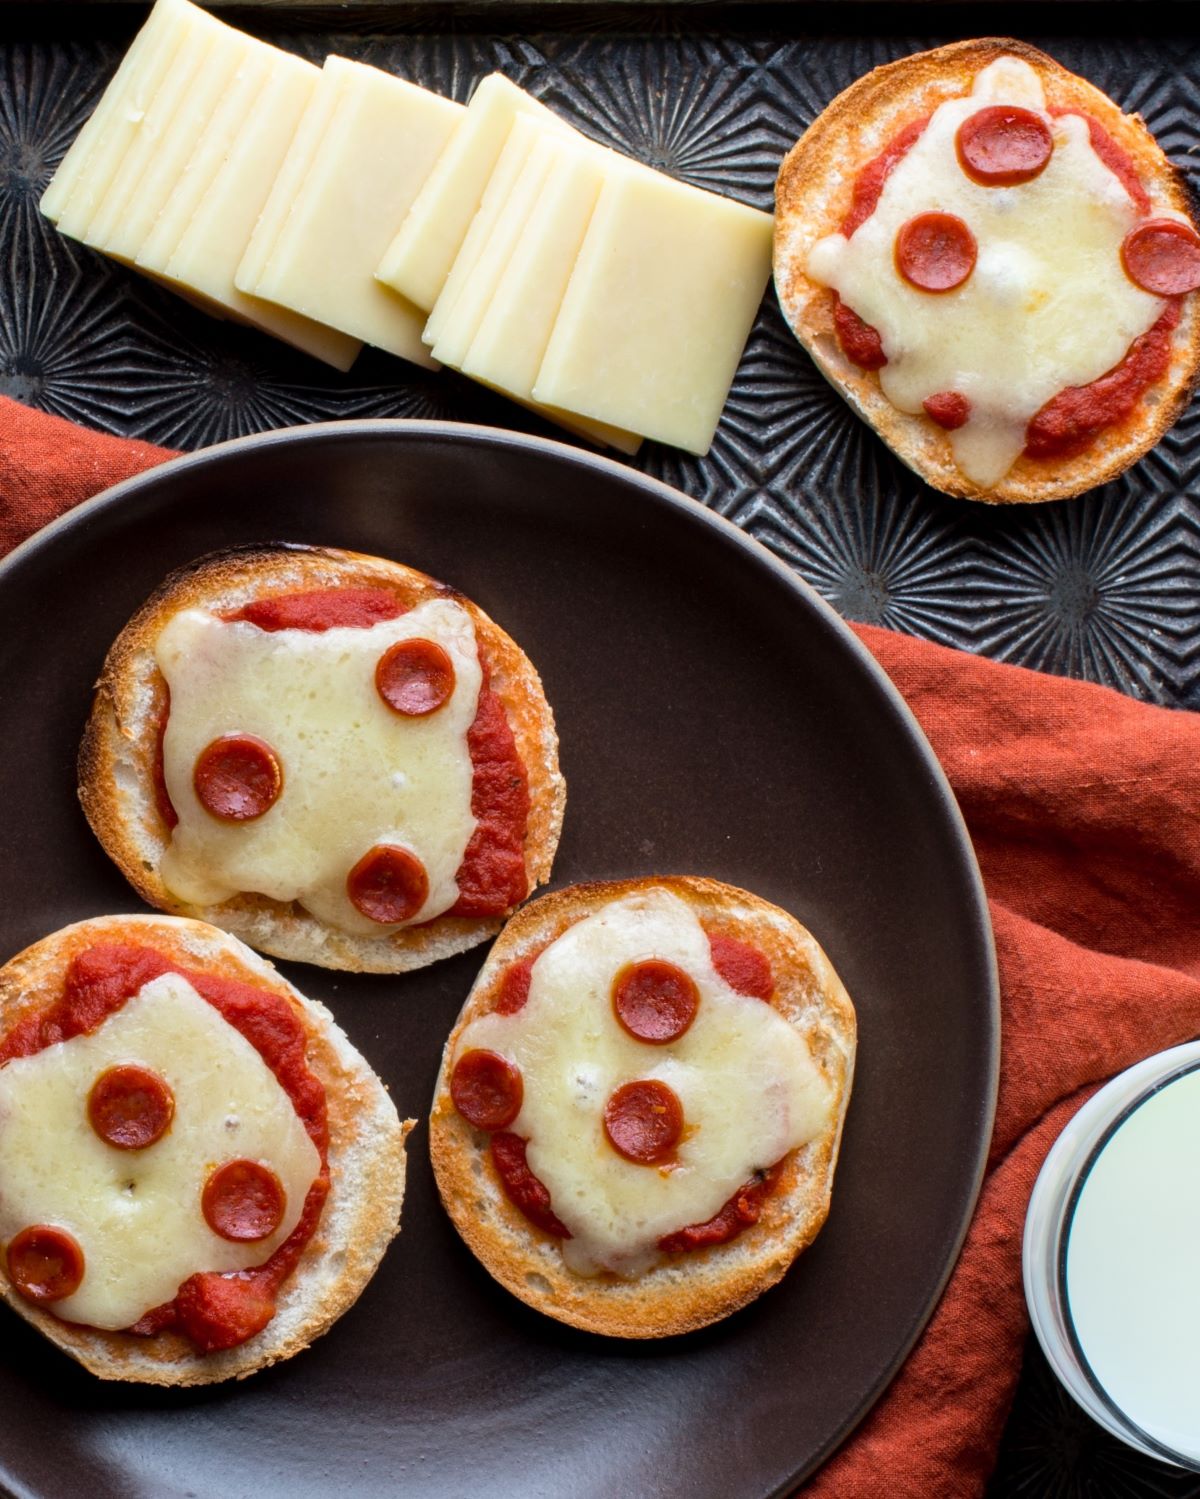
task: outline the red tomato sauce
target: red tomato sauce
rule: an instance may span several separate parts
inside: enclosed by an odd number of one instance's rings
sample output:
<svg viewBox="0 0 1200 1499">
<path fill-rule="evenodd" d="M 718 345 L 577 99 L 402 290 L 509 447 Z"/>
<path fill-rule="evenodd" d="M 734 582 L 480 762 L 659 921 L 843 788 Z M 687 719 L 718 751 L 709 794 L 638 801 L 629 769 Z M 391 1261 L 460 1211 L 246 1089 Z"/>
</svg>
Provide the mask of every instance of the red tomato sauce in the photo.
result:
<svg viewBox="0 0 1200 1499">
<path fill-rule="evenodd" d="M 379 622 L 394 619 L 407 612 L 406 606 L 388 589 L 339 587 L 272 596 L 250 602 L 238 609 L 221 615 L 224 620 L 248 622 L 267 632 L 293 629 L 319 633 L 338 627 L 369 627 Z"/>
<path fill-rule="evenodd" d="M 235 1347 L 263 1329 L 275 1313 L 277 1295 L 315 1231 L 329 1188 L 327 1107 L 325 1089 L 307 1065 L 305 1031 L 287 999 L 243 981 L 197 972 L 171 961 L 154 949 L 124 944 L 98 944 L 76 955 L 68 970 L 62 997 L 44 1010 L 24 1018 L 0 1039 L 0 1066 L 17 1057 L 30 1056 L 55 1043 L 93 1032 L 151 980 L 169 971 L 180 974 L 257 1050 L 289 1097 L 320 1156 L 322 1169 L 309 1191 L 296 1228 L 263 1265 L 228 1275 L 204 1271 L 183 1282 L 175 1299 L 151 1310 L 128 1331 L 147 1336 L 171 1328 L 186 1334 L 202 1353 Z"/>
<path fill-rule="evenodd" d="M 707 932 L 712 962 L 719 975 L 737 992 L 769 1002 L 775 990 L 774 974 L 770 961 L 761 950 L 740 940 L 721 933 Z"/>
<path fill-rule="evenodd" d="M 1082 454 L 1101 432 L 1128 419 L 1146 390 L 1165 376 L 1169 367 L 1171 335 L 1179 319 L 1178 304 L 1171 304 L 1151 330 L 1134 341 L 1122 360 L 1109 372 L 1087 386 L 1069 388 L 1047 402 L 1029 422 L 1023 456 L 1033 459 L 1068 458 Z M 848 237 L 876 210 L 886 179 L 919 138 L 929 119 L 925 118 L 903 128 L 881 154 L 863 166 L 853 185 L 850 208 L 840 224 L 841 232 Z M 1051 116 L 1076 115 L 1086 122 L 1093 151 L 1121 182 L 1141 215 L 1147 215 L 1153 206 L 1132 159 L 1097 119 L 1077 108 L 1050 107 Z M 887 363 L 878 331 L 847 307 L 834 292 L 834 330 L 845 357 L 864 370 L 877 370 Z M 933 420 L 952 430 L 934 411 L 929 413 Z"/>
<path fill-rule="evenodd" d="M 764 1203 L 778 1184 L 781 1171 L 781 1162 L 744 1186 L 730 1198 L 714 1217 L 704 1223 L 688 1226 L 658 1240 L 659 1249 L 668 1253 L 676 1253 L 723 1244 L 736 1237 L 747 1228 L 758 1222 Z"/>
<path fill-rule="evenodd" d="M 853 183 L 850 208 L 841 221 L 840 231 L 847 239 L 874 213 L 887 178 L 924 132 L 929 120 L 928 115 L 905 126 L 881 153 L 862 168 Z M 888 363 L 878 331 L 841 302 L 837 294 L 833 292 L 835 333 L 842 351 L 851 362 L 866 370 L 878 370 Z"/>
<path fill-rule="evenodd" d="M 159 678 L 156 686 L 153 719 L 155 747 L 152 775 L 153 790 L 156 807 L 168 829 L 173 830 L 178 824 L 178 817 L 166 786 L 164 766 L 164 739 L 170 712 L 170 691 L 165 679 Z"/>
<path fill-rule="evenodd" d="M 530 802 L 527 773 L 500 698 L 492 691 L 485 665 L 475 719 L 466 737 L 473 768 L 471 811 L 477 823 L 456 876 L 459 898 L 447 914 L 470 917 L 498 915 L 523 900 L 528 892 L 524 847 Z"/>
<path fill-rule="evenodd" d="M 883 151 L 864 166 L 857 175 L 852 188 L 851 205 L 840 225 L 840 232 L 848 239 L 874 213 L 889 175 L 917 142 L 928 124 L 930 117 L 926 116 L 904 126 Z"/>
<path fill-rule="evenodd" d="M 568 1239 L 573 1236 L 552 1211 L 550 1193 L 528 1166 L 526 1158 L 527 1142 L 517 1135 L 503 1131 L 492 1136 L 491 1156 L 506 1194 L 513 1203 L 535 1227 L 555 1237 Z"/>
<path fill-rule="evenodd" d="M 481 656 L 483 672 L 475 719 L 466 737 L 473 768 L 471 808 L 476 825 L 456 877 L 460 897 L 447 914 L 468 917 L 497 916 L 521 902 L 528 892 L 524 847 L 530 804 L 527 773 L 501 701 L 490 687 L 488 669 Z M 407 609 L 390 591 L 380 588 L 330 588 L 260 599 L 220 616 L 227 620 L 244 620 L 270 632 L 291 628 L 319 633 L 334 627 L 364 627 L 402 615 Z M 158 740 L 153 776 L 158 807 L 169 829 L 179 822 L 164 784 L 162 743 L 170 708 L 169 693 L 157 724 Z"/>
<path fill-rule="evenodd" d="M 947 431 L 954 430 L 964 425 L 970 419 L 971 409 L 969 399 L 960 392 L 952 391 L 935 392 L 921 403 L 929 418 Z"/>
<path fill-rule="evenodd" d="M 1102 431 L 1129 418 L 1146 390 L 1165 375 L 1170 367 L 1172 334 L 1180 318 L 1179 299 L 1171 299 L 1161 317 L 1146 333 L 1135 339 L 1122 361 L 1109 372 L 1086 386 L 1070 387 L 1056 395 L 1037 412 L 1027 425 L 1024 455 L 1036 459 L 1073 457 L 1085 451 Z"/>
<path fill-rule="evenodd" d="M 1054 118 L 1070 115 L 1082 118 L 1087 125 L 1091 147 L 1096 155 L 1120 181 L 1141 215 L 1151 212 L 1151 201 L 1139 177 L 1135 163 L 1129 155 L 1094 117 L 1078 108 L 1068 107 L 1050 107 L 1047 112 Z"/>
<path fill-rule="evenodd" d="M 905 126 L 881 153 L 865 165 L 858 174 L 852 187 L 850 208 L 841 221 L 840 231 L 847 239 L 875 212 L 887 178 L 921 136 L 929 122 L 927 115 Z M 833 313 L 835 333 L 844 354 L 851 362 L 868 371 L 878 370 L 888 363 L 878 331 L 843 303 L 837 293 L 833 293 L 834 303 Z"/>
<path fill-rule="evenodd" d="M 531 985 L 532 971 L 538 953 L 517 960 L 508 966 L 501 976 L 492 1008 L 494 1012 L 507 1015 L 518 1013 L 528 1000 Z"/>
<path fill-rule="evenodd" d="M 837 293 L 833 292 L 833 319 L 836 336 L 843 353 L 854 364 L 867 371 L 876 371 L 884 367 L 888 362 L 878 330 L 861 318 L 841 300 Z"/>
</svg>

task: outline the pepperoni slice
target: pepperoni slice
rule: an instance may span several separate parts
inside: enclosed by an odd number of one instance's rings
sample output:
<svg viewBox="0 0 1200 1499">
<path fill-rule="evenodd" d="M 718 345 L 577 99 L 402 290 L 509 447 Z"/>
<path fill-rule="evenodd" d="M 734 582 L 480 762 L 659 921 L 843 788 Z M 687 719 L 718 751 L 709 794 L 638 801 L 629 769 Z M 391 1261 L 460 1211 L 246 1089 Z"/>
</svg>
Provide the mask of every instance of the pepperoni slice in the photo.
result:
<svg viewBox="0 0 1200 1499">
<path fill-rule="evenodd" d="M 193 786 L 198 800 L 211 815 L 223 821 L 238 822 L 254 820 L 264 815 L 278 799 L 283 787 L 282 767 L 275 753 L 267 743 L 252 735 L 227 734 L 213 741 L 198 756 L 193 774 Z"/>
<path fill-rule="evenodd" d="M 682 1104 L 671 1088 L 659 1081 L 647 1079 L 624 1084 L 613 1093 L 605 1107 L 603 1119 L 605 1133 L 612 1147 L 626 1159 L 637 1164 L 658 1164 L 669 1157 L 682 1134 L 684 1119 Z"/>
<path fill-rule="evenodd" d="M 213 1232 L 232 1242 L 258 1242 L 271 1236 L 281 1224 L 286 1206 L 286 1194 L 280 1179 L 269 1167 L 248 1159 L 238 1159 L 221 1165 L 209 1176 L 202 1193 L 202 1212 Z"/>
<path fill-rule="evenodd" d="M 956 135 L 957 155 L 963 170 L 973 181 L 985 186 L 1013 186 L 1033 180 L 1046 168 L 1053 151 L 1053 137 L 1049 126 L 1040 115 L 1018 106 L 998 105 L 980 109 L 963 121 Z"/>
<path fill-rule="evenodd" d="M 456 1063 L 451 1076 L 450 1087 L 452 1100 L 460 1115 L 474 1127 L 490 1132 L 503 1130 L 515 1120 L 520 1111 L 523 1099 L 523 1081 L 519 1069 L 497 1053 L 484 1049 L 472 1049 L 464 1053 Z"/>
<path fill-rule="evenodd" d="M 713 965 L 721 978 L 735 991 L 750 997 L 770 1002 L 775 990 L 775 982 L 771 962 L 760 950 L 735 938 L 711 932 L 708 936 Z"/>
<path fill-rule="evenodd" d="M 35 1225 L 20 1231 L 9 1243 L 6 1256 L 9 1277 L 17 1291 L 28 1300 L 39 1303 L 57 1302 L 73 1294 L 82 1283 L 85 1267 L 83 1251 L 77 1241 L 65 1230 L 45 1225 Z"/>
<path fill-rule="evenodd" d="M 386 925 L 407 921 L 417 914 L 428 897 L 428 877 L 422 862 L 408 850 L 392 845 L 375 845 L 351 870 L 346 883 L 348 898 L 358 911 L 370 920 Z"/>
<path fill-rule="evenodd" d="M 434 713 L 450 700 L 455 686 L 455 671 L 449 654 L 436 642 L 421 637 L 397 642 L 384 653 L 376 667 L 375 684 L 381 698 L 398 715 L 421 717 Z"/>
<path fill-rule="evenodd" d="M 496 1013 L 508 1015 L 518 1013 L 524 1006 L 527 1001 L 530 990 L 534 957 L 528 957 L 509 964 L 501 978 L 494 1007 Z"/>
<path fill-rule="evenodd" d="M 681 1037 L 692 1024 L 699 1006 L 699 991 L 689 975 L 675 964 L 659 959 L 649 959 L 625 965 L 615 977 L 611 993 L 613 1008 L 619 1023 L 633 1038 L 652 1044 L 666 1044 Z"/>
<path fill-rule="evenodd" d="M 88 1100 L 89 1120 L 96 1134 L 110 1145 L 123 1150 L 141 1150 L 161 1139 L 172 1123 L 175 1107 L 173 1093 L 164 1079 L 153 1071 L 136 1065 L 117 1065 L 100 1074 L 92 1088 Z"/>
<path fill-rule="evenodd" d="M 963 220 L 954 215 L 940 212 L 926 212 L 908 220 L 897 233 L 894 252 L 895 266 L 901 277 L 920 290 L 933 293 L 943 293 L 956 289 L 967 280 L 974 268 L 977 257 L 977 244 L 972 232 Z"/>
<path fill-rule="evenodd" d="M 1200 288 L 1200 237 L 1190 225 L 1174 219 L 1161 218 L 1149 220 L 1138 225 L 1127 234 L 1121 246 L 1122 265 L 1129 279 L 1145 291 L 1161 296 L 1181 295 Z"/>
<path fill-rule="evenodd" d="M 923 408 L 932 421 L 946 430 L 956 430 L 961 427 L 970 419 L 971 407 L 969 399 L 960 393 L 954 391 L 936 392 L 922 402 Z"/>
</svg>

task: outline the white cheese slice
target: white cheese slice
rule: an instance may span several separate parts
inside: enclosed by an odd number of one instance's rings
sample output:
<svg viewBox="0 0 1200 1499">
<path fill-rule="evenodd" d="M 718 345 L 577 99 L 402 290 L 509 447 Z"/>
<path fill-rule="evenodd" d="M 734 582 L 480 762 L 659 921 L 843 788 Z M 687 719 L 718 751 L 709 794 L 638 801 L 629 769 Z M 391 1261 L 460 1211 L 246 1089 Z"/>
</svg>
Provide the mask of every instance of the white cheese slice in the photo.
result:
<svg viewBox="0 0 1200 1499">
<path fill-rule="evenodd" d="M 529 115 L 564 131 L 568 128 L 540 103 L 500 74 L 491 74 L 478 83 L 467 108 L 377 268 L 378 278 L 427 312 L 434 306 L 482 199 L 488 181 L 518 115 Z"/>
<path fill-rule="evenodd" d="M 164 264 L 156 247 L 144 246 L 145 268 L 220 311 L 275 336 L 341 370 L 348 369 L 361 348 L 361 341 L 283 308 L 239 292 L 234 279 L 261 214 L 265 216 L 273 199 L 272 190 L 297 132 L 309 126 L 308 107 L 322 73 L 315 65 L 275 49 L 267 79 L 224 154 L 216 173 Z"/>
<path fill-rule="evenodd" d="M 773 222 L 771 216 L 635 166 L 607 173 L 532 392 L 537 401 L 632 430 L 701 455 L 708 451 L 770 273 Z"/>
<path fill-rule="evenodd" d="M 448 323 L 458 299 L 469 291 L 477 266 L 484 255 L 513 192 L 542 133 L 536 121 L 526 116 L 519 116 L 514 123 L 486 186 L 482 199 L 449 274 L 425 325 L 422 336 L 426 345 L 435 346 Z"/>
<path fill-rule="evenodd" d="M 293 205 L 300 193 L 321 143 L 329 130 L 339 101 L 345 74 L 338 68 L 329 69 L 327 58 L 325 69 L 314 69 L 311 89 L 305 99 L 299 119 L 293 124 L 281 158 L 277 161 L 270 190 L 257 216 L 237 270 L 237 278 L 248 287 L 256 284 L 265 271 L 272 250 L 281 233 Z"/>
<path fill-rule="evenodd" d="M 814 280 L 837 291 L 848 307 L 879 332 L 888 364 L 878 372 L 884 395 L 903 412 L 919 413 L 926 397 L 955 390 L 971 402 L 971 419 L 948 435 L 956 464 L 973 482 L 987 487 L 1001 480 L 1024 450 L 1027 423 L 1045 403 L 1068 387 L 1086 385 L 1119 364 L 1132 342 L 1157 320 L 1166 304 L 1132 284 L 1122 269 L 1119 246 L 1139 214 L 1123 185 L 1092 149 L 1085 120 L 1073 115 L 1050 118 L 1038 74 L 1021 59 L 1001 58 L 977 75 L 971 94 L 941 104 L 917 142 L 888 176 L 875 211 L 848 240 L 839 232 L 815 244 L 806 267 Z M 955 140 L 959 125 L 982 106 L 1009 103 L 1040 111 L 1053 132 L 1054 151 L 1042 174 L 1022 185 L 990 188 L 970 180 L 958 163 Z M 929 210 L 954 214 L 965 221 L 978 243 L 978 261 L 969 279 L 954 291 L 930 295 L 908 284 L 895 269 L 894 248 L 897 232 L 912 216 Z"/>
<path fill-rule="evenodd" d="M 169 95 L 169 79 L 177 78 L 181 69 L 200 53 L 212 28 L 219 24 L 196 5 L 169 1 L 165 25 L 150 38 L 128 92 L 118 100 L 114 115 L 79 168 L 78 176 L 57 217 L 58 232 L 80 241 L 118 182 L 128 183 L 123 174 L 127 159 L 162 127 L 162 113 Z"/>
<path fill-rule="evenodd" d="M 554 143 L 552 165 L 544 186 L 514 246 L 462 362 L 462 372 L 522 400 L 531 402 L 535 380 L 603 181 L 602 156 L 596 149 L 563 139 Z"/>
<path fill-rule="evenodd" d="M 631 455 L 641 446 L 641 435 L 533 402 L 531 388 L 587 222 L 577 222 L 585 200 L 592 207 L 601 182 L 600 163 L 609 152 L 561 133 L 543 138 L 551 152 L 551 169 L 516 240 L 505 267 L 477 321 L 474 334 L 462 364 L 463 373 L 552 422 L 586 439 Z M 434 349 L 435 357 L 449 363 L 441 344 Z"/>
<path fill-rule="evenodd" d="M 465 352 L 473 331 L 486 309 L 488 298 L 520 224 L 520 212 L 531 212 L 530 194 L 522 189 L 518 213 L 509 210 L 523 180 L 531 186 L 544 177 L 545 155 L 550 138 L 561 139 L 575 135 L 557 122 L 547 130 L 542 111 L 539 115 L 525 114 L 517 117 L 489 180 L 480 205 L 422 334 L 425 343 L 433 345 L 436 358 L 458 360 Z M 504 392 L 526 408 L 588 440 L 632 455 L 640 445 L 640 435 L 540 404 L 526 397 Z M 540 159 L 530 176 L 525 176 L 536 151 Z M 442 341 L 448 329 L 453 337 Z"/>
<path fill-rule="evenodd" d="M 76 235 L 90 220 L 138 127 L 156 90 L 195 17 L 197 9 L 186 0 L 157 0 L 140 32 L 135 37 L 97 105 L 59 165 L 40 202 L 41 211 L 66 233 Z M 71 213 L 65 228 L 61 222 L 71 204 Z"/>
<path fill-rule="evenodd" d="M 176 614 L 159 637 L 155 655 L 172 694 L 164 751 L 165 783 L 179 819 L 161 865 L 162 879 L 175 896 L 198 906 L 219 902 L 239 892 L 256 892 L 281 901 L 295 901 L 338 930 L 370 936 L 392 929 L 364 917 L 346 897 L 346 876 L 375 844 L 399 845 L 419 857 L 430 880 L 427 901 L 406 925 L 431 920 L 457 901 L 456 875 L 475 825 L 471 810 L 473 770 L 466 735 L 475 718 L 481 675 L 473 624 L 467 611 L 451 600 L 427 600 L 399 618 L 364 628 L 264 631 L 244 621 L 225 621 L 196 608 Z M 271 746 L 283 767 L 283 791 L 271 809 L 254 822 L 221 822 L 204 811 L 193 790 L 193 771 L 200 753 L 216 738 L 232 733 L 257 736 Z M 374 685 L 375 665 L 392 644 L 411 637 L 434 640 L 449 654 L 455 669 L 455 691 L 443 708 L 425 717 L 404 717 L 385 706 Z"/>
<path fill-rule="evenodd" d="M 204 70 L 211 52 L 221 45 L 226 28 L 201 11 L 195 20 L 188 20 L 190 30 L 163 77 L 117 169 L 90 221 L 80 229 L 79 237 L 93 246 L 102 247 L 127 212 L 136 212 L 136 193 L 143 180 L 155 176 L 155 162 L 162 157 L 175 119 L 187 101 L 198 75 Z M 60 231 L 73 213 L 73 206 L 59 223 Z"/>
<path fill-rule="evenodd" d="M 659 1260 L 658 1240 L 687 1226 L 708 1221 L 752 1175 L 818 1135 L 831 1124 L 832 1093 L 801 1035 L 766 1003 L 734 992 L 714 969 L 707 936 L 692 909 L 667 890 L 653 889 L 617 900 L 569 928 L 536 959 L 525 1006 L 514 1015 L 489 1014 L 470 1023 L 456 1044 L 455 1059 L 474 1047 L 495 1051 L 521 1069 L 523 1106 L 509 1129 L 527 1140 L 527 1163 L 550 1192 L 552 1209 L 574 1237 L 562 1243 L 565 1262 L 578 1273 L 639 1274 Z M 612 983 L 625 964 L 654 957 L 677 964 L 695 981 L 701 998 L 695 1019 L 683 1036 L 667 1045 L 649 1045 L 632 1038 L 613 1017 Z M 671 1088 L 682 1104 L 685 1126 L 674 1164 L 659 1166 L 636 1165 L 617 1154 L 603 1133 L 603 1110 L 616 1087 L 644 1078 L 658 1080 Z"/>
<path fill-rule="evenodd" d="M 52 1306 L 59 1318 L 103 1329 L 127 1329 L 149 1310 L 173 1299 L 182 1283 L 196 1272 L 241 1270 L 264 1263 L 295 1228 L 321 1160 L 290 1099 L 256 1049 L 178 974 L 165 974 L 147 984 L 95 1032 L 58 1043 L 0 1068 L 0 1243 L 27 1227 L 47 1224 L 67 1230 L 84 1250 L 85 1274 L 78 1291 Z M 147 1067 L 165 1080 L 174 1096 L 174 1119 L 162 1139 L 141 1151 L 120 1150 L 104 1142 L 90 1126 L 87 1099 L 95 1080 L 111 1066 L 131 1063 Z M 239 1158 L 268 1165 L 284 1186 L 287 1208 L 275 1233 L 255 1243 L 232 1243 L 211 1231 L 202 1213 L 200 1196 L 214 1168 Z"/>
<path fill-rule="evenodd" d="M 201 64 L 160 137 L 150 160 L 124 203 L 118 205 L 115 192 L 107 197 L 86 232 L 85 243 L 127 264 L 133 263 L 170 197 L 182 181 L 220 103 L 236 82 L 238 74 L 256 53 L 265 66 L 266 47 L 230 28 L 224 28 L 214 36 Z"/>
<path fill-rule="evenodd" d="M 432 352 L 435 359 L 454 368 L 460 368 L 476 331 L 540 194 L 553 162 L 553 134 L 535 128 L 532 144 L 511 189 L 503 200 L 469 276 L 440 325 Z"/>
<path fill-rule="evenodd" d="M 240 54 L 236 57 L 225 86 L 179 155 L 187 154 L 182 167 L 172 171 L 153 221 L 135 247 L 118 245 L 128 259 L 128 248 L 134 248 L 134 264 L 143 271 L 161 274 L 202 199 L 211 186 L 250 115 L 260 99 L 279 51 L 246 36 Z M 141 207 L 145 184 L 137 195 Z"/>
<path fill-rule="evenodd" d="M 464 110 L 460 105 L 373 68 L 333 56 L 327 60 L 312 108 L 324 112 L 326 91 L 334 95 L 334 105 L 275 238 L 261 262 L 261 245 L 235 278 L 240 290 L 279 304 L 399 356 L 428 365 L 430 361 L 421 341 L 422 311 L 375 279 L 374 270 Z"/>
</svg>

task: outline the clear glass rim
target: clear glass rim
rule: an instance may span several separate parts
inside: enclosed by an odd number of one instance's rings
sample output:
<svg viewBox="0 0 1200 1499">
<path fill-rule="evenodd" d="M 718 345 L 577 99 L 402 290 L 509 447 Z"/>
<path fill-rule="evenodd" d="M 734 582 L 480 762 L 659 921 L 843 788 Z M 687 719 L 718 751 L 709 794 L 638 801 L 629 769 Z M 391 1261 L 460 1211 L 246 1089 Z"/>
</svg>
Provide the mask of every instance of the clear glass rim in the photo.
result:
<svg viewBox="0 0 1200 1499">
<path fill-rule="evenodd" d="M 1200 1041 L 1183 1044 L 1145 1059 L 1109 1080 L 1073 1117 L 1049 1151 L 1030 1197 L 1023 1242 L 1023 1273 L 1026 1298 L 1033 1329 L 1056 1376 L 1080 1406 L 1112 1434 L 1144 1454 L 1189 1471 L 1200 1472 L 1200 1458 L 1177 1451 L 1135 1422 L 1110 1396 L 1087 1359 L 1071 1313 L 1066 1277 L 1066 1261 L 1071 1227 L 1084 1185 L 1105 1147 L 1120 1128 L 1148 1100 L 1184 1076 L 1200 1070 Z"/>
<path fill-rule="evenodd" d="M 1151 1099 L 1183 1078 L 1200 1070 L 1200 1056 L 1175 1066 L 1144 1088 L 1111 1118 L 1091 1147 L 1071 1186 L 1059 1234 L 1056 1271 L 1063 1314 L 1064 1329 L 1085 1376 L 1103 1405 L 1138 1437 L 1152 1453 L 1182 1468 L 1200 1472 L 1200 1457 L 1179 1452 L 1150 1433 L 1115 1402 L 1097 1376 L 1084 1350 L 1072 1312 L 1067 1277 L 1067 1258 L 1071 1232 L 1081 1195 L 1099 1158 L 1116 1133 Z"/>
</svg>

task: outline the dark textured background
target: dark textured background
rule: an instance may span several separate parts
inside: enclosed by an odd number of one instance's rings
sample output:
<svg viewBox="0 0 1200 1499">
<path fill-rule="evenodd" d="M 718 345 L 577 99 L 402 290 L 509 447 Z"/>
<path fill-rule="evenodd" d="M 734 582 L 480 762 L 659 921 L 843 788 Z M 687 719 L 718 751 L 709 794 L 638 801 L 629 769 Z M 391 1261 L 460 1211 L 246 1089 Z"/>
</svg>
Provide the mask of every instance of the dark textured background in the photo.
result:
<svg viewBox="0 0 1200 1499">
<path fill-rule="evenodd" d="M 785 328 L 770 295 L 755 327 L 712 452 L 702 461 L 650 443 L 633 463 L 734 519 L 790 563 L 843 614 L 1013 662 L 1108 684 L 1150 702 L 1200 709 L 1200 497 L 1200 418 L 1195 405 L 1161 444 L 1122 478 L 1072 502 L 998 511 L 941 498 L 904 468 L 826 385 Z M 1194 187 L 1200 170 L 1200 45 L 1189 5 L 989 6 L 816 6 L 487 6 L 362 4 L 339 7 L 239 7 L 228 17 L 318 61 L 335 49 L 463 100 L 481 75 L 498 68 L 592 135 L 686 180 L 768 209 L 781 155 L 833 95 L 874 65 L 956 36 L 1005 29 L 1036 43 L 1141 114 Z M 369 350 L 344 377 L 251 331 L 212 321 L 159 288 L 61 237 L 37 214 L 37 197 L 102 89 L 141 13 L 139 6 L 0 5 L 0 393 L 94 427 L 186 448 L 293 423 L 353 416 L 439 417 L 542 430 L 530 416 L 448 373 L 429 374 Z M 1136 1456 L 1096 1428 L 1059 1389 L 1032 1346 L 991 1492 L 992 1499 L 1200 1495 L 1200 1480 Z"/>
</svg>

